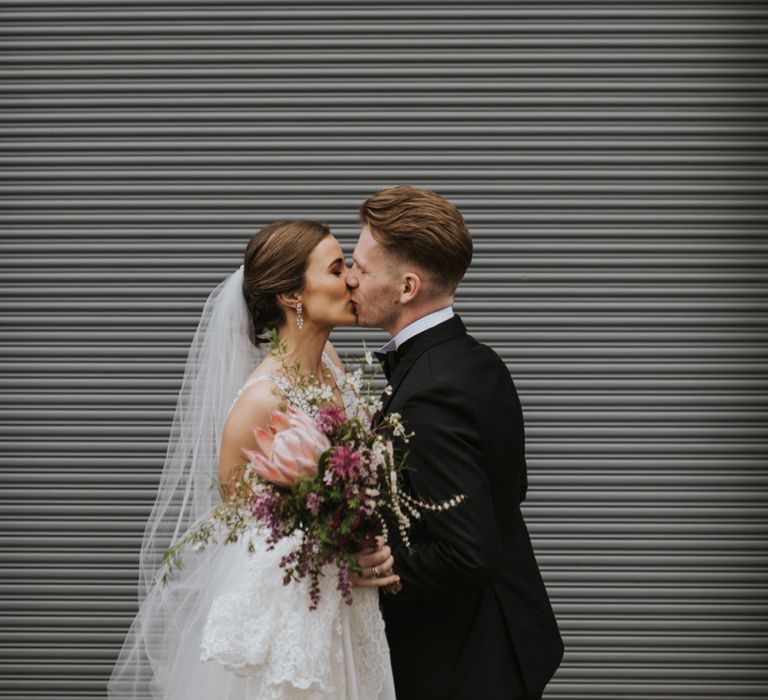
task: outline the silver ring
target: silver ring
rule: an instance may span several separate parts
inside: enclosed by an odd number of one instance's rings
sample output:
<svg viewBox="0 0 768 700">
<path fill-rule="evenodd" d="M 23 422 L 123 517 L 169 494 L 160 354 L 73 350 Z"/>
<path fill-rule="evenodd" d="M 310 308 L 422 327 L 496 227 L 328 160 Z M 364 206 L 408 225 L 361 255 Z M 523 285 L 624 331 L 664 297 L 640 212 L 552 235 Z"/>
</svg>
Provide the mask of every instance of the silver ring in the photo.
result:
<svg viewBox="0 0 768 700">
<path fill-rule="evenodd" d="M 372 574 L 373 578 L 378 578 L 382 575 L 381 574 L 379 571 L 377 566 L 374 566 L 372 569 Z"/>
</svg>

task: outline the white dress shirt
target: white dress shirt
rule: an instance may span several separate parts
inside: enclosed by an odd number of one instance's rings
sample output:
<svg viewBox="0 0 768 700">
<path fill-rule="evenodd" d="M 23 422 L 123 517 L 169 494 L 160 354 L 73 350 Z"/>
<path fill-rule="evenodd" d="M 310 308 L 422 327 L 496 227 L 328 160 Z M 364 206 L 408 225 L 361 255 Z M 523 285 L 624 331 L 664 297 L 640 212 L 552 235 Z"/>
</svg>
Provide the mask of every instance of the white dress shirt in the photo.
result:
<svg viewBox="0 0 768 700">
<path fill-rule="evenodd" d="M 402 344 L 411 338 L 433 327 L 450 319 L 455 315 L 453 308 L 449 306 L 426 315 L 415 321 L 404 328 L 386 343 L 378 352 L 384 353 L 397 350 Z"/>
</svg>

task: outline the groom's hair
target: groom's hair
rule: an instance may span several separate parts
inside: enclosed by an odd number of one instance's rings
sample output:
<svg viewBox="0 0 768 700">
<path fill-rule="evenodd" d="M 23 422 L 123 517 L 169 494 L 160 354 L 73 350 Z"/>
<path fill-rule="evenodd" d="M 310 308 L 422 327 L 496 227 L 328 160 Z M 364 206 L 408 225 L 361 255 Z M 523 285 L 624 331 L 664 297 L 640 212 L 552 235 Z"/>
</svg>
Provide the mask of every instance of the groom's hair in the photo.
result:
<svg viewBox="0 0 768 700">
<path fill-rule="evenodd" d="M 472 238 L 458 208 L 446 199 L 432 191 L 408 185 L 401 185 L 380 190 L 369 197 L 360 208 L 359 217 L 361 225 L 368 225 L 374 239 L 387 248 L 388 252 L 398 260 L 414 264 L 430 275 L 435 284 L 441 291 L 453 293 L 461 281 L 472 259 Z"/>
</svg>

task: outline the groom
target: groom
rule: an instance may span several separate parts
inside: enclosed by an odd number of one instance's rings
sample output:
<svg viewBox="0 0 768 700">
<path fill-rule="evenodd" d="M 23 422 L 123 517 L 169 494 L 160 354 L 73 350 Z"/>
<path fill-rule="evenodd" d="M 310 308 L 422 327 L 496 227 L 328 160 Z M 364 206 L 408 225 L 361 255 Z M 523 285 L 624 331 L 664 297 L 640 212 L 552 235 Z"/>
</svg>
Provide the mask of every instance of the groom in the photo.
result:
<svg viewBox="0 0 768 700">
<path fill-rule="evenodd" d="M 514 698 L 538 698 L 562 659 L 563 645 L 520 510 L 527 489 L 523 420 L 519 400 L 506 366 L 492 349 L 474 340 L 452 308 L 455 291 L 472 259 L 472 240 L 458 208 L 436 193 L 408 185 L 377 191 L 360 208 L 361 229 L 348 279 L 360 326 L 384 328 L 394 337 L 379 351 L 392 392 L 384 392 L 382 413 L 399 412 L 413 437 L 407 446 L 396 442 L 397 450 L 408 450 L 406 484 L 415 495 L 427 501 L 442 501 L 462 493 L 468 497 L 458 507 L 414 521 L 410 552 L 397 537 L 397 528 L 389 528 L 394 571 L 400 578 L 399 591 L 381 597 L 398 700 L 510 700 Z"/>
</svg>

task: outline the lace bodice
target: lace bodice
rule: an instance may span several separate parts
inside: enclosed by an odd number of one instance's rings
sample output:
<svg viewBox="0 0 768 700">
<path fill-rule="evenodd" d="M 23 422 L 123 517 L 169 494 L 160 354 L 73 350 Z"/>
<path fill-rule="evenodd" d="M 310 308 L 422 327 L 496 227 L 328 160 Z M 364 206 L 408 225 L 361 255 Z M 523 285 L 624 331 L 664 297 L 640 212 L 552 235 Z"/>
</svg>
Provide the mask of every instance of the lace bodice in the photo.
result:
<svg viewBox="0 0 768 700">
<path fill-rule="evenodd" d="M 262 374 L 251 378 L 245 382 L 234 398 L 230 412 L 240 397 L 249 387 L 264 381 L 272 381 L 291 408 L 312 414 L 312 411 L 295 391 L 288 380 L 280 374 Z M 346 385 L 344 371 L 336 365 L 326 352 L 322 352 L 322 362 L 331 373 L 337 388 L 339 389 L 345 410 L 349 413 L 354 412 L 357 402 L 357 398 L 351 388 Z"/>
</svg>

